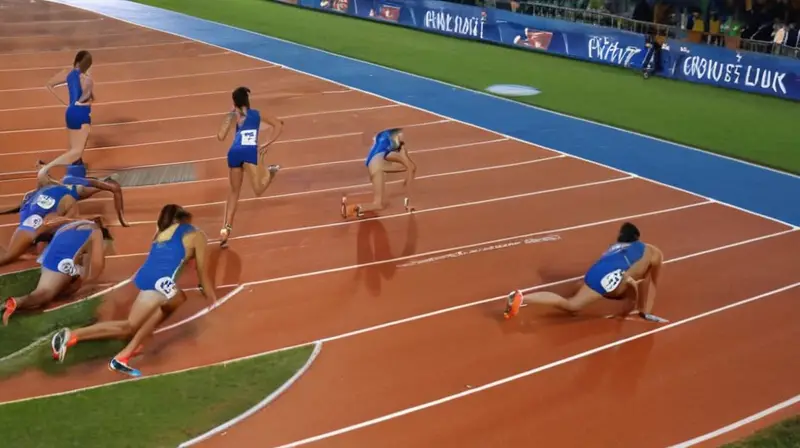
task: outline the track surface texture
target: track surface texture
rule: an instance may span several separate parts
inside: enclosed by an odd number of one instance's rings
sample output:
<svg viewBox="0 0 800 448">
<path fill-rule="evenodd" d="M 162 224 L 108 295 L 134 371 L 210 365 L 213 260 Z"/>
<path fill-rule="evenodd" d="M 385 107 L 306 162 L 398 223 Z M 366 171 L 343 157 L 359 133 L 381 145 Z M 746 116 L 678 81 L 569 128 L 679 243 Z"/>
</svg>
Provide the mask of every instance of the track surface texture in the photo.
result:
<svg viewBox="0 0 800 448">
<path fill-rule="evenodd" d="M 118 253 L 109 260 L 101 281 L 109 284 L 127 279 L 143 260 L 159 208 L 169 201 L 185 205 L 196 215 L 196 223 L 214 238 L 221 226 L 227 188 L 226 145 L 213 138 L 234 88 L 243 84 L 253 89 L 254 106 L 283 118 L 286 131 L 270 150 L 266 161 L 285 167 L 263 198 L 253 198 L 246 184 L 228 250 L 214 250 L 217 283 L 225 303 L 209 311 L 198 293 L 161 329 L 136 366 L 152 376 L 320 340 L 326 343 L 313 366 L 274 403 L 200 446 L 449 447 L 523 446 L 662 447 L 691 440 L 798 395 L 800 320 L 800 234 L 795 226 L 599 164 L 493 132 L 252 57 L 61 4 L 26 0 L 4 0 L 0 35 L 0 205 L 14 205 L 33 185 L 34 161 L 62 153 L 67 143 L 62 108 L 42 85 L 84 48 L 94 52 L 96 92 L 92 134 L 84 157 L 91 170 L 194 162 L 199 179 L 188 183 L 128 188 L 124 193 L 130 228 L 113 227 Z M 660 246 L 667 258 L 654 312 L 672 321 L 669 325 L 602 319 L 619 305 L 608 301 L 577 317 L 527 307 L 516 320 L 502 320 L 503 295 L 513 288 L 547 288 L 567 294 L 589 265 L 612 241 L 619 224 L 627 219 L 639 225 L 645 241 Z M 411 154 L 419 166 L 414 215 L 404 213 L 398 176 L 389 187 L 392 205 L 378 216 L 355 222 L 342 222 L 337 204 L 342 193 L 368 200 L 364 132 L 405 126 Z M 119 382 L 103 363 L 88 363 L 55 378 L 30 370 L 1 383 L 0 404 Z M 115 222 L 111 197 L 101 196 L 80 204 L 82 213 L 102 213 Z M 8 241 L 17 224 L 17 215 L 0 217 L 0 240 Z M 115 0 L 105 4 L 148 11 L 154 15 L 162 11 Z M 732 430 L 702 443 L 715 445 L 742 434 Z M 3 268 L 3 273 L 35 266 L 25 261 Z M 198 284 L 192 273 L 180 282 L 186 289 Z M 770 421 L 769 417 L 745 426 L 750 431 Z M 242 32 L 255 45 L 258 35 Z"/>
</svg>

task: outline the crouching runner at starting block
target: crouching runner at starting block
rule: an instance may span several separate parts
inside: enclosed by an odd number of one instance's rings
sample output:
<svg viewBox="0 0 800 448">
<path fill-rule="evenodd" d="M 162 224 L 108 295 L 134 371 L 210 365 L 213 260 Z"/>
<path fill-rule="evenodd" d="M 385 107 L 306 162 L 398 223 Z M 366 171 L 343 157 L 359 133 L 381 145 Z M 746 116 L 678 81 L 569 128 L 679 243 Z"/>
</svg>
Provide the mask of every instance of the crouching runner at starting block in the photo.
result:
<svg viewBox="0 0 800 448">
<path fill-rule="evenodd" d="M 133 283 L 139 291 L 126 320 L 103 322 L 75 330 L 64 328 L 56 333 L 50 341 L 54 359 L 63 363 L 68 348 L 82 341 L 104 339 L 129 339 L 129 344 L 110 361 L 109 369 L 134 377 L 142 376 L 140 371 L 130 366 L 129 361 L 141 348 L 142 343 L 153 334 L 157 327 L 186 301 L 186 294 L 175 284 L 184 264 L 191 259 L 195 260 L 203 294 L 215 304 L 217 300 L 210 276 L 205 267 L 207 263 L 207 239 L 204 233 L 192 225 L 192 215 L 176 204 L 168 204 L 162 208 L 157 221 L 157 230 L 148 256 L 133 278 Z"/>
<path fill-rule="evenodd" d="M 507 305 L 504 313 L 506 320 L 516 316 L 522 304 L 536 304 L 554 307 L 570 312 L 576 312 L 603 298 L 615 300 L 630 298 L 624 310 L 619 316 L 626 317 L 632 314 L 649 321 L 664 323 L 668 321 L 652 314 L 656 289 L 664 254 L 656 247 L 639 241 L 640 233 L 637 227 L 630 223 L 625 223 L 621 226 L 616 243 L 611 245 L 589 269 L 578 292 L 568 299 L 551 292 L 538 292 L 524 295 L 519 289 L 508 294 Z"/>
<path fill-rule="evenodd" d="M 365 162 L 373 188 L 374 198 L 373 202 L 369 204 L 358 204 L 348 205 L 346 196 L 342 197 L 341 208 L 341 215 L 345 219 L 355 216 L 360 218 L 367 212 L 379 211 L 385 209 L 388 204 L 385 192 L 386 174 L 406 172 L 403 185 L 406 189 L 406 196 L 404 200 L 406 211 L 413 211 L 410 201 L 410 193 L 416 170 L 416 165 L 411 159 L 406 148 L 402 129 L 395 128 L 379 132 L 373 139 L 373 143 Z"/>
<path fill-rule="evenodd" d="M 69 295 L 75 293 L 83 285 L 92 283 L 101 275 L 105 266 L 105 256 L 112 248 L 113 240 L 110 234 L 99 219 L 93 221 L 85 220 L 74 221 L 65 223 L 52 234 L 49 244 L 39 259 L 41 266 L 41 274 L 35 289 L 26 296 L 7 298 L 3 305 L 2 321 L 5 326 L 16 311 L 40 309 L 60 295 Z"/>
</svg>

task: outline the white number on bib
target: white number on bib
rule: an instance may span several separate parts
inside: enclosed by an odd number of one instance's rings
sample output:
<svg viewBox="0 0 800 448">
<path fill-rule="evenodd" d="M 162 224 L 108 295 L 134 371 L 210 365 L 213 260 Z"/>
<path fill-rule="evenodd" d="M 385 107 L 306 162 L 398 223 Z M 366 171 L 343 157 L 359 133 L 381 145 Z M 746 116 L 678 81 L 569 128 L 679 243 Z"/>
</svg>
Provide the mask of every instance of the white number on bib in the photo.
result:
<svg viewBox="0 0 800 448">
<path fill-rule="evenodd" d="M 245 131 L 241 131 L 241 146 L 253 146 L 257 145 L 257 130 L 247 130 Z"/>
<path fill-rule="evenodd" d="M 175 296 L 177 292 L 177 288 L 175 282 L 169 277 L 163 277 L 156 281 L 155 285 L 155 289 L 165 295 L 167 299 L 171 299 Z"/>
<path fill-rule="evenodd" d="M 49 196 L 45 195 L 39 195 L 36 200 L 37 205 L 41 208 L 47 210 L 51 209 L 56 203 L 55 199 Z"/>
<path fill-rule="evenodd" d="M 74 276 L 78 274 L 76 267 L 72 259 L 62 259 L 58 264 L 58 270 L 59 272 L 70 276 Z"/>
<path fill-rule="evenodd" d="M 602 278 L 600 282 L 605 291 L 609 293 L 613 291 L 618 287 L 621 282 L 623 278 L 623 272 L 620 268 L 616 270 L 607 274 Z"/>
<path fill-rule="evenodd" d="M 38 229 L 43 223 L 43 219 L 41 216 L 37 215 L 30 215 L 23 221 L 22 225 L 26 227 L 29 227 L 34 229 Z"/>
</svg>

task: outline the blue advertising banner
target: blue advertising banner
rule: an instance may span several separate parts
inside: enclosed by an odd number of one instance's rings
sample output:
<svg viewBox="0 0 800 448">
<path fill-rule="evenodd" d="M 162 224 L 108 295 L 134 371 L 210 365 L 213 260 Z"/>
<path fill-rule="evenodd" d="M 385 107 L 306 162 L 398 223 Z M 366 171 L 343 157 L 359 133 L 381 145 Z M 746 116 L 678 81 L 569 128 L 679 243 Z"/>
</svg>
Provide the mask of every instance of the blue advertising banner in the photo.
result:
<svg viewBox="0 0 800 448">
<path fill-rule="evenodd" d="M 468 6 L 433 0 L 278 0 L 308 8 L 319 9 L 423 30 L 466 39 L 482 41 L 540 51 L 592 62 L 636 69 L 642 69 L 647 51 L 644 35 L 614 29 L 519 14 L 497 9 Z M 669 41 L 661 50 L 662 69 L 657 75 L 675 79 L 776 96 L 800 101 L 800 61 L 775 56 L 733 51 L 725 48 Z"/>
<path fill-rule="evenodd" d="M 746 52 L 737 52 L 722 48 L 675 41 L 668 41 L 662 48 L 662 62 L 664 69 L 663 76 L 686 81 L 713 85 L 728 88 L 798 100 L 800 100 L 800 61 L 785 58 Z"/>
</svg>

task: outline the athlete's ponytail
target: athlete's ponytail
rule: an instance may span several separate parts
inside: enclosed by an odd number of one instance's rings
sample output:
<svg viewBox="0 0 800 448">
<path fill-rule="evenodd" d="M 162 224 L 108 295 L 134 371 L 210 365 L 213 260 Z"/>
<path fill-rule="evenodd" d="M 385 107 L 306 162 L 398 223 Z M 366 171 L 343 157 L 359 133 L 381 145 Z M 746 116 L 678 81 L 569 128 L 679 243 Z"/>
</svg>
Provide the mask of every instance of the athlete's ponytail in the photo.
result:
<svg viewBox="0 0 800 448">
<path fill-rule="evenodd" d="M 235 107 L 239 109 L 244 108 L 250 108 L 250 89 L 246 87 L 239 87 L 233 91 L 232 95 L 232 99 Z"/>
<path fill-rule="evenodd" d="M 166 230 L 169 227 L 177 221 L 184 221 L 191 217 L 191 214 L 178 205 L 174 204 L 167 204 L 162 208 L 157 221 L 157 227 L 159 232 Z"/>
<path fill-rule="evenodd" d="M 82 73 L 86 73 L 92 64 L 92 57 L 90 52 L 86 50 L 80 50 L 76 55 L 74 60 L 73 67 L 79 68 Z"/>
</svg>

